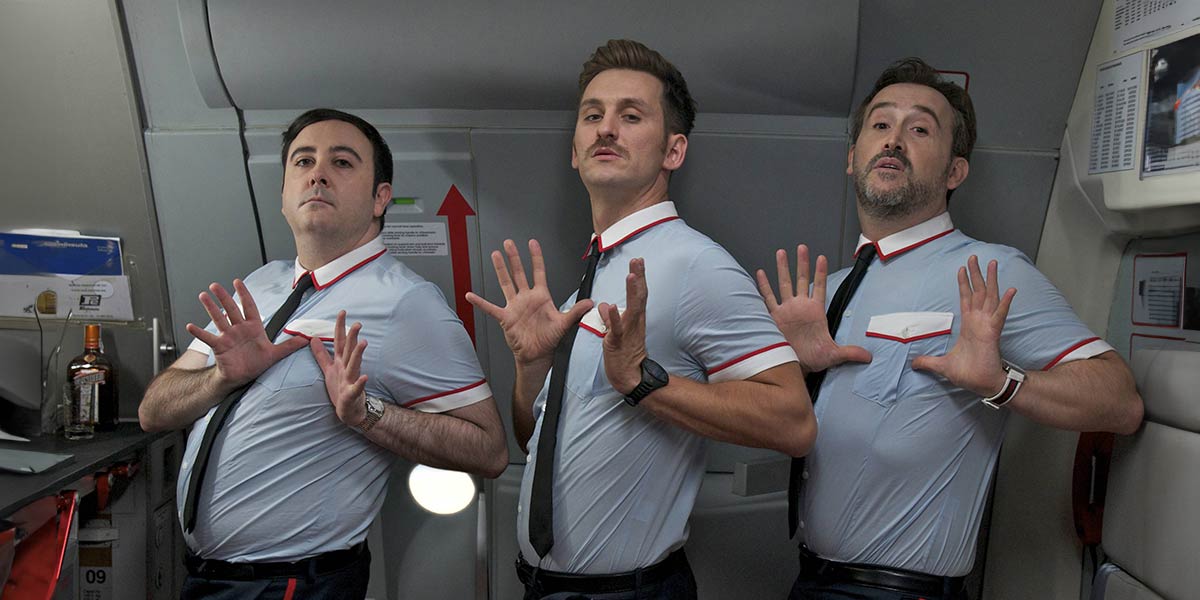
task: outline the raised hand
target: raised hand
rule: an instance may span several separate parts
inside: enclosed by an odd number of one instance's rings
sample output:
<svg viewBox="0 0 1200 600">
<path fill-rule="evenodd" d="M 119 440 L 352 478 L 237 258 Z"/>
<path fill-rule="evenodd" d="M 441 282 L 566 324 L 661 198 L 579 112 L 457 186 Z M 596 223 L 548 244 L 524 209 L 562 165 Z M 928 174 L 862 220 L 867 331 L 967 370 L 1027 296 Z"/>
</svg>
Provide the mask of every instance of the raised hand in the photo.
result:
<svg viewBox="0 0 1200 600">
<path fill-rule="evenodd" d="M 810 292 L 809 279 L 809 259 L 807 246 L 802 244 L 797 247 L 797 278 L 793 289 L 787 253 L 781 249 L 776 252 L 779 299 L 775 295 L 765 272 L 760 268 L 756 273 L 758 287 L 770 314 L 797 355 L 803 370 L 807 373 L 821 371 L 846 362 L 870 362 L 871 354 L 864 348 L 857 346 L 838 346 L 829 333 L 825 303 L 828 267 L 825 255 L 818 256 Z"/>
<path fill-rule="evenodd" d="M 362 323 L 354 322 L 347 335 L 345 327 L 346 311 L 338 312 L 335 326 L 333 354 L 328 353 L 321 339 L 314 336 L 309 343 L 310 350 L 323 373 L 328 396 L 339 419 L 347 425 L 356 426 L 362 423 L 366 417 L 364 391 L 368 376 L 361 373 L 362 358 L 368 341 L 357 339 Z"/>
<path fill-rule="evenodd" d="M 305 345 L 307 340 L 295 336 L 276 345 L 267 338 L 262 320 L 251 294 L 240 279 L 234 279 L 234 288 L 242 302 L 242 307 L 238 306 L 231 295 L 219 283 L 211 283 L 208 293 L 201 292 L 199 299 L 219 332 L 214 334 L 192 323 L 186 325 L 187 331 L 212 349 L 219 378 L 230 387 L 237 387 L 252 381 L 268 368 Z"/>
<path fill-rule="evenodd" d="M 914 358 L 912 365 L 914 369 L 931 371 L 944 377 L 955 385 L 984 397 L 991 396 L 1001 390 L 1005 380 L 999 348 L 1000 336 L 1017 289 L 1011 287 L 1000 297 L 996 260 L 989 261 L 986 280 L 980 270 L 977 257 L 973 255 L 968 260 L 968 267 L 960 267 L 957 277 L 960 296 L 961 320 L 959 336 L 953 348 L 943 356 L 922 356 Z"/>
<path fill-rule="evenodd" d="M 550 293 L 546 280 L 545 265 L 540 246 L 536 240 L 530 239 L 528 244 L 533 272 L 533 286 L 529 285 L 517 247 L 512 240 L 504 240 L 504 254 L 495 250 L 490 256 L 507 305 L 500 307 L 473 293 L 466 294 L 467 300 L 499 323 L 519 368 L 523 366 L 539 366 L 549 370 L 555 348 L 568 329 L 580 320 L 593 306 L 592 300 L 581 300 L 565 313 L 559 311 Z"/>
<path fill-rule="evenodd" d="M 598 311 L 608 330 L 603 342 L 603 355 L 606 375 L 614 389 L 627 396 L 641 381 L 641 361 L 647 357 L 645 346 L 645 312 L 648 293 L 645 277 L 644 258 L 634 258 L 629 263 L 629 273 L 626 277 L 626 308 L 623 316 L 616 305 L 601 303 Z"/>
</svg>

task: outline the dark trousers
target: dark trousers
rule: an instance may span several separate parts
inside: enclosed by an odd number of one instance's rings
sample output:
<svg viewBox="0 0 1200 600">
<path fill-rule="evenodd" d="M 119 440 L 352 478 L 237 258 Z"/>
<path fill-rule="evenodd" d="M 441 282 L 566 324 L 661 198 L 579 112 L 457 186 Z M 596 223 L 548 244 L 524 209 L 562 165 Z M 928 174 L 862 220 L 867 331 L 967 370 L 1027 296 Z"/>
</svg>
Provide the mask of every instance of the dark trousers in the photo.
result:
<svg viewBox="0 0 1200 600">
<path fill-rule="evenodd" d="M 346 564 L 327 570 L 319 568 L 319 563 L 311 561 L 309 569 L 301 568 L 297 573 L 281 574 L 259 578 L 232 578 L 219 574 L 190 573 L 185 579 L 181 595 L 182 600 L 361 600 L 366 597 L 370 572 L 370 552 L 364 548 L 361 553 Z"/>
<path fill-rule="evenodd" d="M 681 550 L 677 550 L 671 557 L 659 564 L 629 572 L 610 575 L 590 576 L 565 574 L 536 569 L 519 558 L 517 567 L 518 577 L 525 586 L 524 600 L 697 600 L 697 587 L 693 574 Z M 611 582 L 627 580 L 629 585 L 617 586 L 622 589 L 612 589 Z M 594 592 L 597 584 L 606 589 Z"/>
</svg>

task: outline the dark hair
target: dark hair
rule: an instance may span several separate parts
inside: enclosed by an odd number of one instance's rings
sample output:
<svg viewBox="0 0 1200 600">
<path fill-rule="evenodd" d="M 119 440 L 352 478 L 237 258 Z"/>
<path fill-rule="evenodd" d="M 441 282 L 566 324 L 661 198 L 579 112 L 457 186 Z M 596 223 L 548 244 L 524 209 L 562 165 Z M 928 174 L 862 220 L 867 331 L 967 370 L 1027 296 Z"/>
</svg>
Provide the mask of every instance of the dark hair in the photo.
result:
<svg viewBox="0 0 1200 600">
<path fill-rule="evenodd" d="M 393 171 L 392 155 L 388 146 L 376 128 L 362 118 L 339 110 L 324 108 L 317 108 L 305 112 L 292 121 L 282 135 L 281 163 L 286 166 L 288 159 L 288 152 L 291 144 L 303 129 L 315 123 L 333 120 L 349 123 L 361 131 L 370 142 L 373 149 L 374 177 L 373 190 L 377 190 L 380 183 L 392 183 Z"/>
<path fill-rule="evenodd" d="M 909 83 L 927 86 L 941 93 L 954 111 L 954 122 L 952 152 L 954 156 L 969 159 L 976 140 L 976 117 L 972 102 L 966 90 L 954 83 L 944 80 L 936 70 L 919 58 L 910 57 L 898 61 L 889 66 L 879 77 L 870 93 L 859 106 L 854 116 L 852 134 L 852 143 L 858 139 L 867 110 L 875 96 L 885 87 L 896 84 Z"/>
<path fill-rule="evenodd" d="M 622 39 L 609 41 L 603 46 L 598 47 L 584 64 L 579 79 L 579 92 L 580 100 L 589 83 L 601 72 L 612 69 L 626 69 L 644 72 L 654 76 L 663 83 L 663 104 L 667 133 L 690 134 L 695 120 L 696 104 L 689 92 L 685 79 L 679 70 L 659 53 L 636 41 Z"/>
</svg>

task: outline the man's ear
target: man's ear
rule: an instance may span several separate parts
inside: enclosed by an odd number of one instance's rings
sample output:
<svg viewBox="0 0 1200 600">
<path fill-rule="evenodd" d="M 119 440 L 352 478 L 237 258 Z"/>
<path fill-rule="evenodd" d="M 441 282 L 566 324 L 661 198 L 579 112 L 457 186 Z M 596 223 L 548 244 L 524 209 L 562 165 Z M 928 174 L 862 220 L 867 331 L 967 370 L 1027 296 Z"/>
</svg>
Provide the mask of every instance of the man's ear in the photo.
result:
<svg viewBox="0 0 1200 600">
<path fill-rule="evenodd" d="M 683 165 L 686 155 L 688 142 L 687 137 L 683 134 L 670 134 L 667 139 L 667 147 L 662 166 L 663 170 L 672 171 L 677 170 Z"/>
<path fill-rule="evenodd" d="M 388 204 L 391 200 L 392 196 L 392 188 L 391 184 L 387 182 L 383 182 L 377 186 L 374 201 L 374 207 L 373 214 L 376 218 L 382 216 L 385 212 Z"/>
<path fill-rule="evenodd" d="M 855 146 L 853 143 L 848 150 L 847 162 L 846 175 L 853 175 L 853 165 L 855 150 Z"/>
<path fill-rule="evenodd" d="M 965 158 L 956 156 L 952 159 L 947 179 L 947 189 L 952 190 L 957 188 L 964 182 L 968 175 L 969 171 L 969 162 Z"/>
</svg>

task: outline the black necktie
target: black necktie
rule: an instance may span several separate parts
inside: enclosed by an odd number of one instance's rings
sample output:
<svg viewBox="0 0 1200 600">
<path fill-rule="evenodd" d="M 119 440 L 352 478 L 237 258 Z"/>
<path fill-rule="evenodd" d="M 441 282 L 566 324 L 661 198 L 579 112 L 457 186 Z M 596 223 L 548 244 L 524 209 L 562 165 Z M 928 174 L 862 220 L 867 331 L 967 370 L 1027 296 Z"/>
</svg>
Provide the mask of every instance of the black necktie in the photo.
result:
<svg viewBox="0 0 1200 600">
<path fill-rule="evenodd" d="M 189 533 L 195 529 L 200 489 L 211 453 L 211 448 L 215 439 L 233 406 L 238 402 L 254 382 L 250 382 L 230 393 L 220 404 L 207 425 L 190 473 L 184 510 L 184 530 Z M 298 306 L 305 291 L 313 287 L 312 273 L 305 273 L 299 279 L 290 295 L 275 313 L 265 328 L 266 337 L 273 343 L 274 339 Z"/>
<path fill-rule="evenodd" d="M 827 311 L 827 322 L 831 338 L 836 336 L 843 314 L 864 276 L 866 271 L 876 254 L 875 244 L 867 244 L 860 249 L 855 263 L 850 273 L 841 283 L 836 291 Z M 788 513 L 789 537 L 794 536 L 798 526 L 799 491 L 804 465 L 804 458 L 793 458 L 791 463 L 788 492 Z M 819 390 L 828 370 L 809 373 L 806 377 L 806 385 L 813 406 L 815 407 Z"/>
<path fill-rule="evenodd" d="M 561 339 L 555 351 L 549 388 L 539 438 L 537 442 L 537 458 L 532 485 L 529 512 L 529 536 L 531 544 L 540 557 L 545 557 L 554 544 L 553 525 L 553 469 L 556 452 L 558 424 L 571 351 L 578 331 L 578 324 L 574 324 Z M 588 250 L 588 262 L 576 298 L 577 302 L 590 298 L 595 272 L 601 253 L 597 245 L 599 238 L 594 238 Z"/>
</svg>

